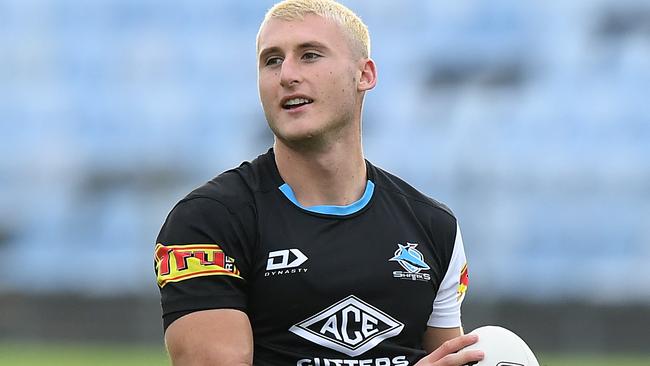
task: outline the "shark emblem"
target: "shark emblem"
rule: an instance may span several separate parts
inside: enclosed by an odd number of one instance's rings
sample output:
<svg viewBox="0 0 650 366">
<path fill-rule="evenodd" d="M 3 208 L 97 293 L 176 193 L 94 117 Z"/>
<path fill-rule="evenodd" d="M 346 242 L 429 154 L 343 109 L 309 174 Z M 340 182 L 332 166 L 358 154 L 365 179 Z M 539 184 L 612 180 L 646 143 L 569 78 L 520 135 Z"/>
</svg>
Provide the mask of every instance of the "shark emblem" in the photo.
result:
<svg viewBox="0 0 650 366">
<path fill-rule="evenodd" d="M 418 273 L 423 270 L 427 270 L 431 267 L 424 261 L 422 253 L 416 249 L 418 244 L 414 243 L 408 243 L 408 241 L 406 245 L 398 244 L 398 248 L 395 252 L 393 257 L 388 260 L 391 261 L 397 261 L 404 269 L 410 273 Z"/>
</svg>

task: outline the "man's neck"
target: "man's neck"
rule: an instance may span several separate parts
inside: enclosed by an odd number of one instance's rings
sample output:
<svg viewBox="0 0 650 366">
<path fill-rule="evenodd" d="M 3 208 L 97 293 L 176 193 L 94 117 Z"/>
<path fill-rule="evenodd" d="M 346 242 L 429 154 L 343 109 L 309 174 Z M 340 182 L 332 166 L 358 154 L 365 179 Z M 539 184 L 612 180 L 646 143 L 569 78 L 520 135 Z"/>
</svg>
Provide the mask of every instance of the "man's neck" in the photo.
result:
<svg viewBox="0 0 650 366">
<path fill-rule="evenodd" d="M 364 193 L 367 182 L 367 172 L 360 141 L 353 143 L 340 142 L 321 150 L 315 151 L 296 150 L 277 140 L 274 145 L 275 160 L 282 179 L 291 187 L 298 201 L 302 206 L 309 207 L 319 205 L 348 205 L 360 199 Z"/>
</svg>

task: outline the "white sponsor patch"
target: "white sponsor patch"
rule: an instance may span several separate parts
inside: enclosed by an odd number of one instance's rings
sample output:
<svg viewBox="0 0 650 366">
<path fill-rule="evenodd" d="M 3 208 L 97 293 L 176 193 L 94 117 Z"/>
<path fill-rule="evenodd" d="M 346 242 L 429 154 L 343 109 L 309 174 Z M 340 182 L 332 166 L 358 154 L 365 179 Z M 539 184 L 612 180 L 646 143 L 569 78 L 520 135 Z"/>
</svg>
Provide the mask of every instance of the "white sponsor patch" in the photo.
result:
<svg viewBox="0 0 650 366">
<path fill-rule="evenodd" d="M 354 296 L 350 295 L 337 303 L 291 327 L 289 330 L 299 336 L 312 342 L 337 351 L 353 357 L 357 356 L 371 349 L 386 339 L 398 335 L 404 329 L 404 324 L 378 309 Z"/>
</svg>

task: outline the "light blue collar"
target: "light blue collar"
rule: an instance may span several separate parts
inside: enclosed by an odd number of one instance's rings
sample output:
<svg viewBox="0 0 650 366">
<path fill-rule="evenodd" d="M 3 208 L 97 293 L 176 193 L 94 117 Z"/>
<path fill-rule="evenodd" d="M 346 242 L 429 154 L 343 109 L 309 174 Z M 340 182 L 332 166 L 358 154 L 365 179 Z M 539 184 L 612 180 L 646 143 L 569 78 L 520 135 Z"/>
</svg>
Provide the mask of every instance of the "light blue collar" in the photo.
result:
<svg viewBox="0 0 650 366">
<path fill-rule="evenodd" d="M 372 197 L 374 190 L 374 184 L 372 181 L 368 180 L 363 196 L 355 202 L 345 206 L 331 205 L 321 205 L 306 207 L 301 205 L 297 200 L 293 191 L 290 186 L 286 183 L 279 187 L 280 191 L 295 205 L 305 210 L 316 213 L 341 216 L 349 215 L 357 212 L 364 208 L 369 202 Z"/>
</svg>

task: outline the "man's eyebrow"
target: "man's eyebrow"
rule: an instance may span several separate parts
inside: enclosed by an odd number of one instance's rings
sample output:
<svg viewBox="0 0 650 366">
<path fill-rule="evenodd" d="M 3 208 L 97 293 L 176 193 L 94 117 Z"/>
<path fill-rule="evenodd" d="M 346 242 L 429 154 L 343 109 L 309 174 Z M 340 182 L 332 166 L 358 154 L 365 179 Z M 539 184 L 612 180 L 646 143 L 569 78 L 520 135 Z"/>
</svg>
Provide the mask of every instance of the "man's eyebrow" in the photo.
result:
<svg viewBox="0 0 650 366">
<path fill-rule="evenodd" d="M 329 48 L 324 44 L 317 41 L 308 41 L 299 44 L 295 49 L 301 50 L 313 48 L 314 49 L 326 50 Z M 261 50 L 259 58 L 260 61 L 264 59 L 269 54 L 281 52 L 281 47 L 272 46 Z"/>
<path fill-rule="evenodd" d="M 261 61 L 269 54 L 278 52 L 281 49 L 278 47 L 270 47 L 262 50 L 261 51 L 259 56 L 259 60 Z"/>
<path fill-rule="evenodd" d="M 327 49 L 328 47 L 324 44 L 320 42 L 316 41 L 310 41 L 306 42 L 299 44 L 297 48 L 300 49 L 316 48 L 317 49 Z"/>
</svg>

